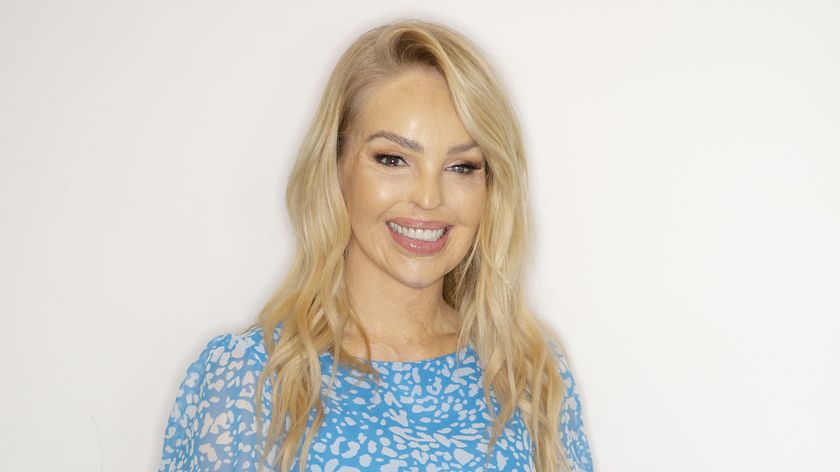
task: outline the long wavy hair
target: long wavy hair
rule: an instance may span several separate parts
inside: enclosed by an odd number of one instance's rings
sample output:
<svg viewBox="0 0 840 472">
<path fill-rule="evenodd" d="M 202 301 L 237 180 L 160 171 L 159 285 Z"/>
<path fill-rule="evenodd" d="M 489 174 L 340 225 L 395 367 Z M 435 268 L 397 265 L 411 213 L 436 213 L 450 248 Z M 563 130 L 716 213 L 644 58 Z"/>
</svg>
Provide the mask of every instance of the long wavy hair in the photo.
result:
<svg viewBox="0 0 840 472">
<path fill-rule="evenodd" d="M 524 273 L 530 237 L 526 160 L 518 120 L 502 86 L 478 46 L 446 25 L 420 20 L 399 20 L 374 28 L 361 35 L 340 58 L 329 79 L 290 176 L 286 194 L 288 212 L 297 238 L 297 251 L 285 280 L 265 305 L 252 329 L 261 326 L 268 359 L 257 385 L 272 385 L 270 424 L 264 429 L 262 389 L 257 388 L 257 430 L 267 435 L 260 462 L 266 463 L 271 445 L 276 445 L 272 469 L 289 472 L 300 449 L 297 466 L 303 471 L 312 440 L 324 419 L 320 354 L 332 351 L 335 368 L 340 362 L 371 374 L 369 341 L 356 314 L 352 312 L 344 284 L 345 254 L 352 233 L 338 179 L 338 162 L 341 157 L 343 136 L 376 86 L 411 67 L 431 67 L 442 74 L 448 85 L 458 116 L 485 156 L 487 167 L 487 202 L 473 245 L 462 261 L 444 278 L 443 299 L 460 313 L 459 352 L 468 342 L 475 348 L 483 368 L 485 399 L 494 416 L 487 456 L 518 407 L 535 447 L 534 463 L 538 471 L 568 471 L 560 435 L 560 415 L 565 389 L 551 344 L 562 350 L 557 335 L 525 306 Z M 367 346 L 367 361 L 355 358 L 342 348 L 342 335 L 349 322 L 357 327 Z M 306 428 L 312 411 L 315 417 L 311 428 Z M 499 408 L 490 401 L 491 388 Z M 281 325 L 279 342 L 273 336 Z"/>
</svg>

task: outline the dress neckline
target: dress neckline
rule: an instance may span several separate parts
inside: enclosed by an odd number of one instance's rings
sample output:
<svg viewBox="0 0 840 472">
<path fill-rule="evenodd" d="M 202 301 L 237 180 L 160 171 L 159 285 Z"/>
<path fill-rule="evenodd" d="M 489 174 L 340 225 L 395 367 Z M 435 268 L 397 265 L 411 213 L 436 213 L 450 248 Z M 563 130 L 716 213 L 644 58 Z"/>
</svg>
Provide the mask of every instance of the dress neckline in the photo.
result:
<svg viewBox="0 0 840 472">
<path fill-rule="evenodd" d="M 412 361 L 396 361 L 380 360 L 372 359 L 371 363 L 378 366 L 411 365 L 418 366 L 416 365 L 437 364 L 448 360 L 451 358 L 462 357 L 466 355 L 470 349 L 470 345 L 468 344 L 464 346 L 464 347 L 457 351 L 434 357 Z"/>
<path fill-rule="evenodd" d="M 464 359 L 473 349 L 469 343 L 462 348 L 460 350 L 434 357 L 412 361 L 396 361 L 371 359 L 371 365 L 385 368 L 392 367 L 435 365 L 440 364 L 459 357 Z M 332 352 L 329 350 L 324 353 L 332 358 Z"/>
</svg>

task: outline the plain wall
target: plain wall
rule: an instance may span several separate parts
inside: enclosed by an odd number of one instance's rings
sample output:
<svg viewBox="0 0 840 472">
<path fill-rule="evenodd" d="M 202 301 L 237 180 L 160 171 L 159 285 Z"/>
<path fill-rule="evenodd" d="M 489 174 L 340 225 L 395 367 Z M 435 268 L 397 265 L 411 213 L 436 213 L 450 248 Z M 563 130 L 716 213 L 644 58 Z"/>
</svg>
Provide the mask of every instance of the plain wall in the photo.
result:
<svg viewBox="0 0 840 472">
<path fill-rule="evenodd" d="M 439 20 L 459 29 L 483 48 L 505 82 L 518 109 L 529 158 L 536 233 L 530 289 L 535 310 L 553 321 L 566 343 L 584 403 L 584 416 L 597 471 L 840 471 L 839 441 L 840 281 L 840 111 L 840 7 L 836 1 L 760 1 L 414 2 L 162 1 L 124 2 L 0 0 L 0 301 L 3 367 L 0 395 L 0 470 L 148 472 L 158 465 L 165 423 L 186 368 L 213 335 L 244 329 L 280 282 L 294 247 L 283 204 L 286 177 L 332 66 L 351 41 L 370 27 L 402 16 Z"/>
</svg>

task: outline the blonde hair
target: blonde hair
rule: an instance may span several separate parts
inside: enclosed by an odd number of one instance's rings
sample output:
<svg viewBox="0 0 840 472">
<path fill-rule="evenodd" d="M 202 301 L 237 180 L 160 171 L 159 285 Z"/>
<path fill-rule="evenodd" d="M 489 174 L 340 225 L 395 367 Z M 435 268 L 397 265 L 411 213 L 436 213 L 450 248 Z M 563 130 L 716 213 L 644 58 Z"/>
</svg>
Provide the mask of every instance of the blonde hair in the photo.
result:
<svg viewBox="0 0 840 472">
<path fill-rule="evenodd" d="M 342 358 L 347 364 L 374 374 L 368 363 L 353 358 L 341 347 L 342 334 L 347 323 L 352 323 L 361 331 L 370 354 L 368 339 L 350 306 L 344 284 L 344 253 L 352 231 L 338 182 L 338 166 L 344 134 L 376 85 L 412 67 L 430 67 L 440 72 L 447 82 L 457 112 L 465 128 L 482 149 L 488 167 L 486 208 L 471 250 L 457 267 L 444 277 L 443 299 L 460 313 L 459 351 L 469 342 L 474 346 L 483 366 L 486 405 L 492 409 L 491 388 L 499 404 L 486 457 L 518 407 L 536 448 L 535 465 L 538 471 L 568 470 L 560 439 L 560 412 L 565 390 L 550 343 L 561 346 L 552 330 L 529 311 L 524 300 L 524 270 L 530 236 L 526 161 L 517 117 L 497 77 L 477 46 L 448 26 L 420 20 L 400 20 L 374 28 L 360 36 L 341 57 L 330 77 L 315 116 L 301 146 L 286 191 L 287 206 L 299 247 L 285 280 L 264 307 L 255 326 L 261 326 L 269 359 L 257 385 L 264 385 L 270 378 L 273 394 L 266 446 L 280 442 L 273 466 L 289 472 L 300 446 L 299 469 L 304 469 L 311 443 L 324 418 L 319 355 L 331 349 L 336 367 Z M 262 390 L 257 388 L 257 430 L 262 431 Z M 308 416 L 315 411 L 313 426 L 307 431 Z M 260 462 L 267 460 L 269 447 L 265 446 Z M 272 334 L 282 325 L 278 343 Z"/>
</svg>

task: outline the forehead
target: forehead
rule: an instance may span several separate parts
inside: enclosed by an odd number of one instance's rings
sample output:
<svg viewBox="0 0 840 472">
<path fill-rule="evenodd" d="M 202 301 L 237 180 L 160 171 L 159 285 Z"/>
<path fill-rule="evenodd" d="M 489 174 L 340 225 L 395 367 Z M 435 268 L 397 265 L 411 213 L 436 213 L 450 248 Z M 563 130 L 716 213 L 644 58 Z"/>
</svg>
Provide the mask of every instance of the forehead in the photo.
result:
<svg viewBox="0 0 840 472">
<path fill-rule="evenodd" d="M 418 138 L 433 138 L 463 140 L 469 136 L 458 116 L 445 78 L 434 69 L 410 69 L 372 86 L 360 108 L 358 116 L 352 126 L 356 132 L 366 136 L 379 130 L 385 130 L 407 135 L 414 135 Z"/>
</svg>

